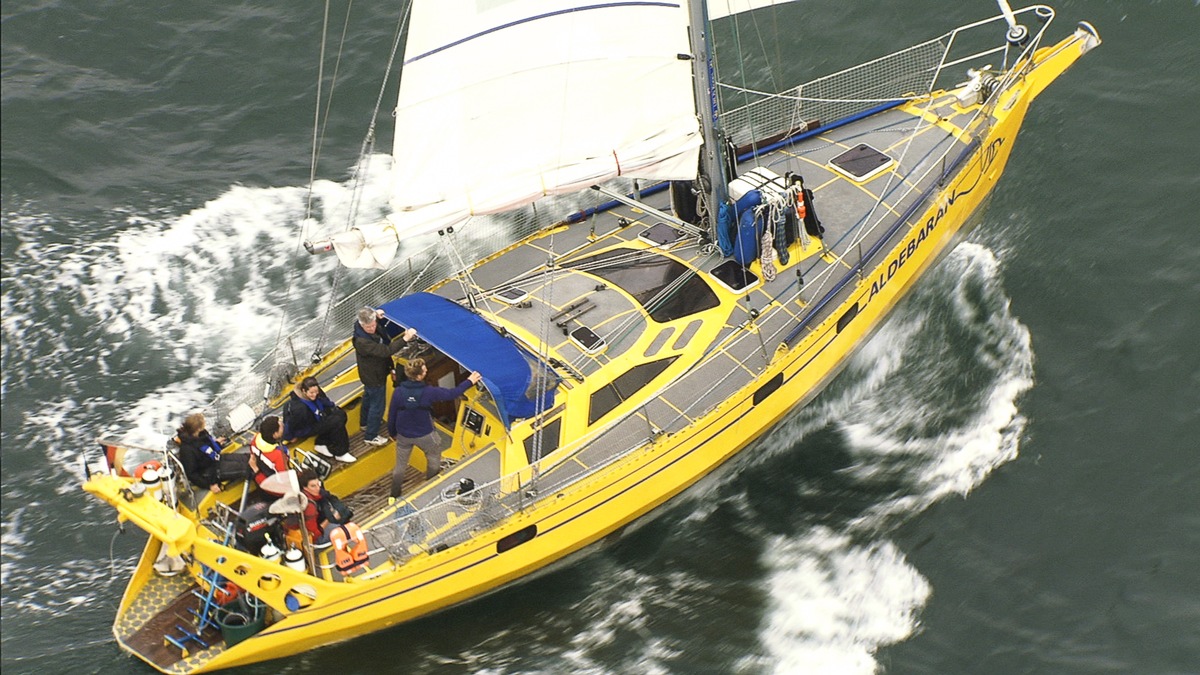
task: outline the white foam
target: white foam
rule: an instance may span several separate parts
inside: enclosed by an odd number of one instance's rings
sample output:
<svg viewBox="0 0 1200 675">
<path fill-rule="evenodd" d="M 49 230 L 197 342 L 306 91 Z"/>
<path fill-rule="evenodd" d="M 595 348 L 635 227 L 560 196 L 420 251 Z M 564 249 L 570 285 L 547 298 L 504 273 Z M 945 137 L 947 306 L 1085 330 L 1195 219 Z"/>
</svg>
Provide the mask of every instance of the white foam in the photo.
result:
<svg viewBox="0 0 1200 675">
<path fill-rule="evenodd" d="M 745 668 L 752 662 L 778 673 L 846 674 L 875 672 L 877 666 L 872 656 L 878 648 L 906 639 L 917 627 L 917 614 L 930 594 L 930 585 L 889 541 L 854 544 L 848 535 L 835 533 L 825 528 L 815 528 L 797 540 L 781 536 L 765 548 L 764 562 L 769 569 L 766 583 L 772 603 L 760 636 L 769 657 L 766 662 L 749 656 Z"/>
<path fill-rule="evenodd" d="M 54 239 L 55 218 L 42 214 L 5 214 L 6 225 L 18 239 L 17 254 L 5 265 L 3 317 L 5 359 L 4 386 L 43 376 L 37 369 L 47 364 L 84 366 L 95 375 L 81 381 L 110 388 L 101 395 L 82 395 L 68 378 L 61 394 L 49 393 L 26 418 L 21 435 L 36 438 L 65 476 L 63 490 L 76 490 L 78 441 L 102 436 L 157 448 L 185 414 L 210 402 L 228 379 L 241 373 L 274 344 L 283 325 L 290 329 L 324 311 L 336 257 L 311 257 L 301 249 L 302 229 L 308 192 L 302 187 L 264 188 L 233 186 L 225 193 L 180 217 L 116 210 L 108 214 L 111 222 L 76 229 L 115 232 L 111 236 L 68 244 Z M 320 180 L 312 187 L 318 228 L 344 230 L 348 212 L 363 218 L 379 218 L 386 207 L 384 193 L 391 158 L 381 155 L 371 158 L 358 193 L 352 185 Z M 64 336 L 43 328 L 47 312 L 61 312 L 67 306 L 72 317 Z M 154 372 L 162 378 L 147 391 L 145 374 Z"/>
<path fill-rule="evenodd" d="M 855 462 L 843 471 L 869 491 L 877 484 L 892 493 L 846 524 L 840 533 L 820 526 L 793 537 L 781 537 L 765 549 L 764 562 L 772 570 L 766 583 L 773 604 L 760 635 L 767 655 L 747 658 L 745 666 L 790 673 L 872 673 L 879 667 L 872 656 L 881 647 L 906 639 L 919 627 L 917 617 L 931 591 L 928 583 L 885 536 L 893 523 L 913 516 L 948 494 L 967 494 L 998 466 L 1016 457 L 1026 420 L 1019 412 L 1018 399 L 1032 385 L 1033 354 L 1028 330 L 1011 315 L 1001 283 L 999 263 L 990 250 L 971 243 L 961 244 L 857 354 L 832 391 L 771 434 L 793 448 L 811 431 L 833 424 L 840 432 Z M 963 387 L 963 379 L 979 385 Z"/>
<path fill-rule="evenodd" d="M 923 338 L 893 348 L 911 362 L 893 378 L 864 378 L 875 383 L 869 394 L 847 411 L 839 426 L 846 441 L 858 461 L 851 471 L 863 481 L 898 474 L 914 486 L 910 492 L 876 505 L 856 523 L 860 527 L 881 527 L 881 518 L 918 512 L 933 502 L 949 494 L 966 495 L 995 468 L 1015 458 L 1026 421 L 1016 402 L 1032 386 L 1033 355 L 1029 330 L 1011 315 L 1000 281 L 998 261 L 988 249 L 968 242 L 959 246 L 938 271 L 930 288 L 923 291 L 931 302 L 923 306 L 917 302 L 900 321 L 892 322 L 879 337 L 889 339 L 897 328 L 925 327 Z M 946 357 L 945 334 L 956 335 L 966 332 L 971 342 L 954 348 L 970 351 L 964 360 L 952 361 Z M 982 386 L 966 395 L 954 388 L 969 369 Z M 860 368 L 870 370 L 878 344 L 885 341 L 877 338 L 857 359 Z M 877 369 L 894 373 L 895 365 L 885 360 Z"/>
</svg>

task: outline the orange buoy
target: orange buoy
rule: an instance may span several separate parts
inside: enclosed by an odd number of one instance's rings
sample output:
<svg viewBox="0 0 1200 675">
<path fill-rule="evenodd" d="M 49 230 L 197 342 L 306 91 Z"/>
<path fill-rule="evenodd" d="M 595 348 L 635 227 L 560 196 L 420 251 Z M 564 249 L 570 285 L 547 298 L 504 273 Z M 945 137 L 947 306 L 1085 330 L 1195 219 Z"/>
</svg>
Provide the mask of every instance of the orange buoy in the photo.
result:
<svg viewBox="0 0 1200 675">
<path fill-rule="evenodd" d="M 151 460 L 138 465 L 135 469 L 132 476 L 140 480 L 147 471 L 152 470 L 159 472 L 162 468 L 162 464 L 156 460 Z"/>
</svg>

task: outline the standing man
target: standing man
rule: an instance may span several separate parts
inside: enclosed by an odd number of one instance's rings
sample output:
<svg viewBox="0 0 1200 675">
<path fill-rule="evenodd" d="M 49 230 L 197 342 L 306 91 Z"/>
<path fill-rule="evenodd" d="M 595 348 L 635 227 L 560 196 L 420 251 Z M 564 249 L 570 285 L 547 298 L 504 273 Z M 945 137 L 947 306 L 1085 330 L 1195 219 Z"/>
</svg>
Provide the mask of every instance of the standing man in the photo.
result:
<svg viewBox="0 0 1200 675">
<path fill-rule="evenodd" d="M 382 311 L 363 306 L 358 312 L 354 330 L 353 345 L 355 350 L 359 378 L 364 387 L 360 413 L 360 420 L 366 445 L 381 446 L 389 442 L 388 437 L 381 435 L 384 412 L 387 405 L 386 394 L 387 378 L 394 368 L 392 356 L 416 336 L 416 329 L 410 327 L 403 335 L 403 340 L 390 341 L 380 328 L 380 323 L 387 321 Z"/>
</svg>

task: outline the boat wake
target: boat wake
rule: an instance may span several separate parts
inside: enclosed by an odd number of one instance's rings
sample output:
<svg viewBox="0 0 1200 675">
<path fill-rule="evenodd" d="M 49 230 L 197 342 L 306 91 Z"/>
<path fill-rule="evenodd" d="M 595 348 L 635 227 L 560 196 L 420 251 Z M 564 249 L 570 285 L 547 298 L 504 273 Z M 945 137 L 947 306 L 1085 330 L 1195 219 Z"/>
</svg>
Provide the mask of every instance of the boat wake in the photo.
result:
<svg viewBox="0 0 1200 675">
<path fill-rule="evenodd" d="M 1033 382 L 1033 354 L 1028 330 L 1010 313 L 997 259 L 990 250 L 971 242 L 959 245 L 860 352 L 843 375 L 810 410 L 784 426 L 768 441 L 806 453 L 808 439 L 814 436 L 818 447 L 831 445 L 827 435 L 832 431 L 842 464 L 831 471 L 838 480 L 800 483 L 806 506 L 830 501 L 833 515 L 811 514 L 817 523 L 794 533 L 771 536 L 762 560 L 768 571 L 764 584 L 771 606 L 761 627 L 762 654 L 756 661 L 776 672 L 869 673 L 878 669 L 872 656 L 877 649 L 906 639 L 919 628 L 918 615 L 932 589 L 887 536 L 896 526 L 947 495 L 968 493 L 995 468 L 1015 458 L 1026 422 L 1016 403 Z"/>
<path fill-rule="evenodd" d="M 285 313 L 291 326 L 324 312 L 336 259 L 304 255 L 295 233 L 304 216 L 307 188 L 257 188 L 233 186 L 227 192 L 182 216 L 113 214 L 120 221 L 77 226 L 72 231 L 111 233 L 86 241 L 51 244 L 51 215 L 6 215 L 18 240 L 15 255 L 6 257 L 3 328 L 5 340 L 4 391 L 34 389 L 46 392 L 36 409 L 25 414 L 26 438 L 91 437 L 120 433 L 126 442 L 156 443 L 189 410 L 208 404 L 230 378 L 242 372 L 275 343 Z M 391 157 L 382 157 L 372 165 L 360 195 L 347 184 L 319 181 L 313 187 L 319 227 L 344 229 L 345 223 L 320 223 L 321 213 L 347 213 L 350 200 L 359 199 L 359 217 L 376 217 L 387 206 L 383 192 Z M 50 460 L 73 471 L 76 448 Z M 47 317 L 70 317 L 59 333 L 44 326 Z M 343 283 L 362 284 L 357 276 Z M 57 364 L 51 373 L 43 366 Z"/>
<path fill-rule="evenodd" d="M 22 508 L 5 509 L 2 552 L 6 611 L 35 622 L 93 608 L 106 618 L 120 597 L 120 584 L 113 585 L 105 545 L 114 545 L 116 572 L 127 578 L 143 539 L 140 535 L 108 541 L 113 529 L 110 511 L 80 494 L 78 452 L 95 447 L 93 439 L 106 436 L 158 448 L 186 413 L 210 402 L 229 378 L 238 374 L 274 344 L 283 312 L 303 312 L 303 320 L 323 312 L 336 259 L 310 257 L 299 250 L 295 224 L 303 218 L 307 189 L 298 187 L 269 189 L 234 186 L 220 196 L 181 216 L 110 211 L 106 222 L 64 224 L 30 204 L 5 214 L 3 299 L 4 501 Z M 390 156 L 373 163 L 358 212 L 371 217 L 387 205 L 378 186 L 386 181 Z M 314 186 L 316 203 L 324 213 L 343 213 L 354 193 L 349 185 L 322 181 Z M 73 521 L 43 502 L 48 484 L 56 494 L 73 496 L 79 503 Z M 63 231 L 84 233 L 76 241 L 62 241 Z M 56 560 L 52 567 L 27 561 Z M 344 223 L 321 223 L 326 227 L 345 227 Z"/>
</svg>

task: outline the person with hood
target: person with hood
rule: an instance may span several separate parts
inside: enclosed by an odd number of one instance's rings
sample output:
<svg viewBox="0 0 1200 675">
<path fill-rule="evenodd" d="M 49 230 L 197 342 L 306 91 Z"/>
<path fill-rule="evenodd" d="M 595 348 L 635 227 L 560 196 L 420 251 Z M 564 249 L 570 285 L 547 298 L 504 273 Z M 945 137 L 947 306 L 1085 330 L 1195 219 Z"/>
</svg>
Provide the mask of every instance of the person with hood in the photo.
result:
<svg viewBox="0 0 1200 675">
<path fill-rule="evenodd" d="M 245 477 L 244 472 L 239 476 L 222 476 L 222 448 L 227 439 L 213 437 L 206 428 L 206 418 L 202 413 L 196 412 L 186 416 L 177 431 L 176 441 L 179 445 L 179 457 L 188 481 L 194 486 L 217 493 L 222 489 L 221 482 Z"/>
<path fill-rule="evenodd" d="M 318 454 L 349 463 L 357 460 L 349 451 L 349 440 L 346 428 L 347 417 L 345 412 L 333 402 L 321 388 L 317 379 L 310 376 L 302 379 L 296 386 L 283 407 L 284 438 L 290 443 L 312 436 L 316 437 L 314 449 Z"/>
<path fill-rule="evenodd" d="M 381 446 L 389 442 L 388 438 L 380 434 L 383 424 L 384 413 L 387 406 L 386 391 L 387 380 L 394 367 L 393 356 L 416 336 L 417 330 L 411 327 L 404 332 L 402 340 L 391 340 L 385 332 L 386 324 L 390 324 L 381 311 L 365 306 L 358 311 L 352 342 L 355 350 L 358 374 L 363 386 L 363 393 L 360 411 L 360 420 L 366 445 Z"/>
<path fill-rule="evenodd" d="M 431 409 L 433 403 L 453 400 L 463 395 L 469 387 L 480 381 L 482 375 L 475 370 L 455 388 L 449 389 L 425 384 L 424 379 L 427 375 L 427 369 L 423 359 L 416 358 L 409 361 L 404 370 L 407 380 L 400 383 L 395 389 L 389 406 L 388 429 L 396 444 L 396 461 L 393 472 L 391 498 L 398 499 L 401 495 L 402 483 L 413 447 L 417 446 L 424 452 L 427 461 L 426 480 L 435 477 L 441 470 L 442 436 L 434 427 Z"/>
</svg>

